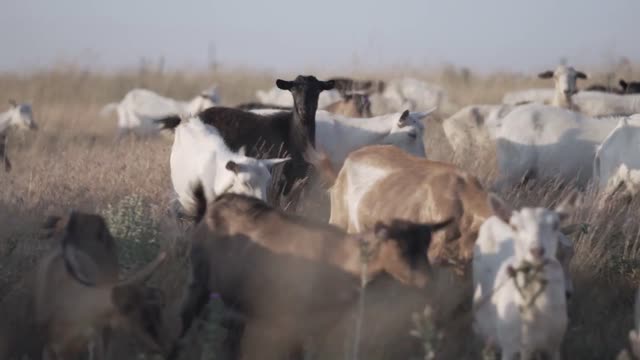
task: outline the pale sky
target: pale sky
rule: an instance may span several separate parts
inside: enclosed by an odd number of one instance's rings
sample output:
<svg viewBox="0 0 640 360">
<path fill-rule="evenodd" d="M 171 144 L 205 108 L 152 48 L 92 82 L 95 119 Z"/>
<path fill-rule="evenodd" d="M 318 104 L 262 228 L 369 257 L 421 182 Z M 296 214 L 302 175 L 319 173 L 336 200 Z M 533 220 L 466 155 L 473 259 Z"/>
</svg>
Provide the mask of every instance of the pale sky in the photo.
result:
<svg viewBox="0 0 640 360">
<path fill-rule="evenodd" d="M 397 0 L 390 1 L 364 0 L 214 0 L 4 0 L 0 14 L 0 71 L 27 70 L 49 66 L 60 60 L 67 60 L 101 69 L 115 69 L 139 64 L 142 57 L 156 60 L 163 56 L 168 67 L 202 67 L 208 62 L 210 44 L 214 44 L 217 61 L 225 65 L 239 65 L 270 69 L 292 71 L 313 68 L 327 69 L 353 66 L 356 58 L 360 66 L 378 67 L 389 64 L 437 65 L 447 62 L 483 71 L 499 69 L 526 71 L 554 65 L 564 56 L 571 64 L 584 65 L 609 64 L 624 55 L 634 62 L 640 60 L 640 46 L 637 41 L 640 10 L 640 0 Z"/>
</svg>

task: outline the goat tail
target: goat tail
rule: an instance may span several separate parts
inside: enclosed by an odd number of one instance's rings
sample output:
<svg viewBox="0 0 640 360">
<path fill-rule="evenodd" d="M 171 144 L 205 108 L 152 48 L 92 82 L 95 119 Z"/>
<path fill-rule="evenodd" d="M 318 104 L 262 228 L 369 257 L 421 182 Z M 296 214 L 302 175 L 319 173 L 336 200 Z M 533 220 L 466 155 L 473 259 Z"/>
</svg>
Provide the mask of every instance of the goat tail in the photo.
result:
<svg viewBox="0 0 640 360">
<path fill-rule="evenodd" d="M 454 217 L 453 217 L 448 218 L 448 219 L 438 223 L 430 224 L 430 228 L 432 232 L 435 232 L 441 230 L 446 227 L 450 225 L 454 221 Z"/>
<path fill-rule="evenodd" d="M 338 174 L 325 151 L 320 150 L 316 150 L 309 142 L 307 147 L 303 154 L 303 157 L 305 161 L 313 165 L 318 171 L 323 179 L 327 184 L 328 188 L 329 187 L 333 186 L 337 178 Z"/>
<path fill-rule="evenodd" d="M 203 219 L 206 213 L 207 207 L 207 200 L 206 198 L 203 184 L 199 181 L 193 186 L 191 190 L 192 196 L 196 203 L 195 222 L 197 224 Z"/>
<path fill-rule="evenodd" d="M 164 130 L 165 129 L 173 130 L 181 123 L 182 119 L 180 115 L 173 115 L 167 117 L 153 120 L 154 123 L 160 126 L 160 129 Z"/>
<path fill-rule="evenodd" d="M 117 108 L 119 105 L 119 103 L 118 102 L 114 102 L 106 105 L 102 108 L 100 112 L 100 116 L 104 118 L 105 117 L 109 116 L 109 114 L 117 110 Z"/>
</svg>

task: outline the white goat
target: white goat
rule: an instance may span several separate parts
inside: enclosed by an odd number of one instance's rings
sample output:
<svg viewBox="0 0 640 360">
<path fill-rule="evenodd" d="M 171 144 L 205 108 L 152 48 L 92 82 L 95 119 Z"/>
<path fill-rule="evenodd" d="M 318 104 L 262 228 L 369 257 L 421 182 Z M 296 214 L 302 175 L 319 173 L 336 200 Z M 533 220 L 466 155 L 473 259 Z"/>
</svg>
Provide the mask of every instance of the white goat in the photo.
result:
<svg viewBox="0 0 640 360">
<path fill-rule="evenodd" d="M 603 192 L 606 198 L 622 186 L 625 190 L 623 192 L 633 196 L 637 193 L 640 185 L 640 114 L 621 119 L 616 126 L 598 147 L 595 155 L 593 168 L 594 170 L 594 179 L 598 179 L 599 189 Z"/>
<path fill-rule="evenodd" d="M 199 217 L 203 216 L 196 207 L 198 202 L 193 197 L 194 190 L 201 186 L 205 199 L 215 199 L 218 195 L 228 192 L 243 194 L 256 197 L 263 200 L 267 200 L 267 189 L 271 181 L 271 166 L 289 160 L 289 158 L 275 159 L 257 159 L 245 156 L 243 147 L 236 153 L 230 150 L 215 127 L 204 124 L 199 117 L 195 116 L 181 122 L 175 129 L 175 136 L 170 157 L 171 177 L 174 189 L 178 196 L 179 201 L 188 215 Z"/>
<path fill-rule="evenodd" d="M 407 111 L 368 118 L 347 118 L 324 111 L 317 111 L 316 116 L 316 146 L 326 152 L 332 164 L 339 169 L 348 155 L 353 151 L 368 145 L 387 144 L 396 146 L 413 155 L 425 157 L 423 138 L 424 128 L 423 120 L 436 109 L 432 109 L 425 112 L 412 112 Z"/>
<path fill-rule="evenodd" d="M 6 144 L 9 130 L 13 128 L 35 130 L 38 128 L 34 118 L 31 105 L 24 103 L 19 105 L 13 100 L 9 100 L 10 109 L 4 113 L 0 113 L 0 159 L 4 164 L 5 171 L 9 172 L 13 168 L 6 152 Z"/>
<path fill-rule="evenodd" d="M 581 91 L 572 97 L 572 101 L 576 110 L 587 116 L 595 117 L 633 115 L 632 114 L 640 113 L 640 94 L 621 94 L 607 93 L 595 91 Z"/>
<path fill-rule="evenodd" d="M 572 101 L 572 96 L 577 93 L 577 79 L 588 79 L 585 73 L 575 70 L 572 66 L 559 65 L 554 71 L 548 70 L 537 75 L 542 79 L 547 79 L 554 78 L 555 86 L 554 90 L 546 89 L 530 89 L 522 91 L 507 93 L 503 98 L 503 103 L 507 104 L 516 105 L 528 102 L 539 102 L 571 109 L 575 108 Z"/>
<path fill-rule="evenodd" d="M 496 133 L 496 153 L 499 176 L 497 184 L 499 188 L 516 184 L 525 177 L 530 176 L 541 178 L 556 178 L 567 181 L 574 181 L 581 185 L 586 184 L 593 174 L 594 157 L 598 146 L 618 123 L 621 117 L 593 118 L 566 109 L 536 104 L 530 104 L 517 107 L 501 120 L 501 124 Z"/>
<path fill-rule="evenodd" d="M 432 109 L 425 112 L 413 112 L 407 111 L 368 118 L 348 118 L 322 110 L 316 111 L 316 133 L 315 142 L 317 147 L 327 155 L 332 165 L 339 170 L 349 153 L 365 146 L 387 144 L 396 146 L 411 154 L 422 157 L 426 157 L 423 140 L 424 128 L 423 120 L 436 109 Z M 256 109 L 249 111 L 263 115 L 267 115 L 283 111 L 275 109 Z"/>
<path fill-rule="evenodd" d="M 106 105 L 101 111 L 101 115 L 106 116 L 116 109 L 118 117 L 118 135 L 120 136 L 130 131 L 143 135 L 154 134 L 160 130 L 158 125 L 154 123 L 154 120 L 173 115 L 186 114 L 191 114 L 195 115 L 206 109 L 217 105 L 220 101 L 216 86 L 212 86 L 189 101 L 180 101 L 162 96 L 150 90 L 144 89 L 133 89 L 126 94 L 122 101 Z"/>
<path fill-rule="evenodd" d="M 560 224 L 568 215 L 578 200 L 577 192 L 574 192 L 553 211 L 545 208 L 524 208 L 518 211 L 512 211 L 496 197 L 491 196 L 491 206 L 500 217 L 494 216 L 486 220 L 480 228 L 474 251 L 473 265 L 474 299 L 474 329 L 489 346 L 496 340 L 502 351 L 502 359 L 514 359 L 519 353 L 522 359 L 530 359 L 535 352 L 544 352 L 558 360 L 560 347 L 568 322 L 566 303 L 570 282 L 568 271 L 568 261 L 559 262 L 560 249 L 567 240 L 560 232 Z"/>
</svg>

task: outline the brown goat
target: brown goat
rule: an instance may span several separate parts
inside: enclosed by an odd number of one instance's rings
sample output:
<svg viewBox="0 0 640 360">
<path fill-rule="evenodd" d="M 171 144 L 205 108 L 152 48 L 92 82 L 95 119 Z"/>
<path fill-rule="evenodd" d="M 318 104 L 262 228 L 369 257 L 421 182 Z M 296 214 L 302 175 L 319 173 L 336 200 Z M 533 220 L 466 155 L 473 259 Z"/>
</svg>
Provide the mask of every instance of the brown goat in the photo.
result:
<svg viewBox="0 0 640 360">
<path fill-rule="evenodd" d="M 163 295 L 157 290 L 144 286 L 144 282 L 164 260 L 167 255 L 163 252 L 150 264 L 126 280 L 118 282 L 114 240 L 101 216 L 72 212 L 68 217 L 55 219 L 49 222 L 49 227 L 60 232 L 62 244 L 45 256 L 40 262 L 36 270 L 35 307 L 35 321 L 43 343 L 45 359 L 66 359 L 87 349 L 90 343 L 97 344 L 96 355 L 103 357 L 105 350 L 102 336 L 107 329 L 122 329 L 131 334 L 150 351 L 162 352 L 161 326 L 160 322 L 163 304 Z"/>
<path fill-rule="evenodd" d="M 419 224 L 403 221 L 392 221 L 390 225 L 378 224 L 373 231 L 350 235 L 331 225 L 314 222 L 276 209 L 257 199 L 237 194 L 223 194 L 211 203 L 204 219 L 195 230 L 192 241 L 192 277 L 182 311 L 183 335 L 206 303 L 211 292 L 219 293 L 224 303 L 247 318 L 246 330 L 242 338 L 242 358 L 281 359 L 299 347 L 306 337 L 324 332 L 338 320 L 357 298 L 362 273 L 369 282 L 385 272 L 403 283 L 424 286 L 427 281 L 428 264 L 426 254 L 432 232 L 447 226 L 448 222 L 436 224 Z M 367 255 L 367 266 L 363 267 L 360 255 L 364 251 Z"/>
<path fill-rule="evenodd" d="M 329 112 L 347 117 L 356 118 L 372 117 L 371 108 L 371 104 L 369 101 L 368 95 L 358 94 L 354 94 L 350 95 L 347 95 L 341 100 L 327 106 L 324 110 Z"/>
<path fill-rule="evenodd" d="M 480 226 L 484 220 L 494 214 L 489 205 L 488 197 L 477 178 L 463 171 L 451 164 L 437 162 L 413 156 L 394 146 L 386 145 L 376 145 L 362 148 L 351 153 L 347 158 L 330 190 L 331 204 L 330 223 L 338 226 L 352 233 L 370 230 L 380 221 L 395 218 L 416 222 L 433 222 L 442 219 L 454 218 L 454 224 L 445 231 L 434 235 L 433 243 L 429 248 L 429 258 L 432 263 L 453 263 L 466 264 L 471 259 L 475 240 Z M 319 166 L 328 179 L 332 174 Z"/>
</svg>

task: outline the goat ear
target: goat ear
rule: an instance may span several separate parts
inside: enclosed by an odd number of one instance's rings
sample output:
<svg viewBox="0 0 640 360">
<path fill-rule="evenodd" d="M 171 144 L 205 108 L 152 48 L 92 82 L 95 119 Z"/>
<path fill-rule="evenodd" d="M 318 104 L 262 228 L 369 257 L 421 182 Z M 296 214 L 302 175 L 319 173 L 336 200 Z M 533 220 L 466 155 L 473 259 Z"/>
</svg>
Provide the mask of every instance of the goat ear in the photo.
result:
<svg viewBox="0 0 640 360">
<path fill-rule="evenodd" d="M 77 249 L 74 245 L 68 244 L 67 239 L 63 239 L 63 257 L 66 270 L 72 277 L 82 284 L 88 286 L 94 286 L 96 278 L 99 276 L 100 271 L 98 266 L 90 256 L 81 250 Z"/>
<path fill-rule="evenodd" d="M 587 79 L 588 77 L 584 72 L 578 71 L 576 73 L 576 78 L 581 79 Z"/>
<path fill-rule="evenodd" d="M 293 89 L 294 83 L 291 81 L 289 81 L 278 79 L 277 78 L 276 85 L 279 89 L 286 90 L 290 90 L 292 87 Z"/>
<path fill-rule="evenodd" d="M 246 146 L 241 146 L 238 150 L 238 154 L 242 156 L 246 156 Z"/>
<path fill-rule="evenodd" d="M 512 208 L 503 201 L 500 197 L 493 193 L 491 193 L 488 200 L 490 207 L 496 216 L 506 223 L 509 223 L 513 212 Z"/>
<path fill-rule="evenodd" d="M 403 112 L 398 120 L 398 125 L 399 127 L 403 127 L 407 125 L 408 120 L 409 118 L 410 112 L 408 109 Z"/>
<path fill-rule="evenodd" d="M 335 85 L 335 81 L 334 80 L 330 80 L 328 81 L 321 81 L 320 84 L 320 88 L 325 91 L 334 89 Z"/>
<path fill-rule="evenodd" d="M 628 84 L 625 80 L 621 79 L 619 80 L 619 84 L 623 90 L 627 90 L 626 89 L 628 85 Z"/>
<path fill-rule="evenodd" d="M 288 158 L 263 159 L 261 159 L 260 162 L 270 169 L 274 166 L 281 163 L 285 162 L 291 159 L 292 158 L 286 157 Z"/>
<path fill-rule="evenodd" d="M 549 70 L 538 74 L 538 77 L 542 79 L 545 79 L 552 78 L 554 73 L 552 73 L 554 72 Z"/>
<path fill-rule="evenodd" d="M 226 169 L 236 174 L 240 171 L 240 165 L 233 161 L 228 161 L 226 165 L 225 166 Z"/>
<path fill-rule="evenodd" d="M 18 105 L 15 99 L 9 99 L 9 102 L 8 100 L 9 105 L 13 108 L 17 107 Z"/>
<path fill-rule="evenodd" d="M 166 129 L 173 130 L 180 124 L 182 120 L 181 117 L 176 115 L 177 116 L 172 116 L 160 119 L 158 119 L 154 120 L 154 123 L 159 124 L 162 130 Z"/>
</svg>

